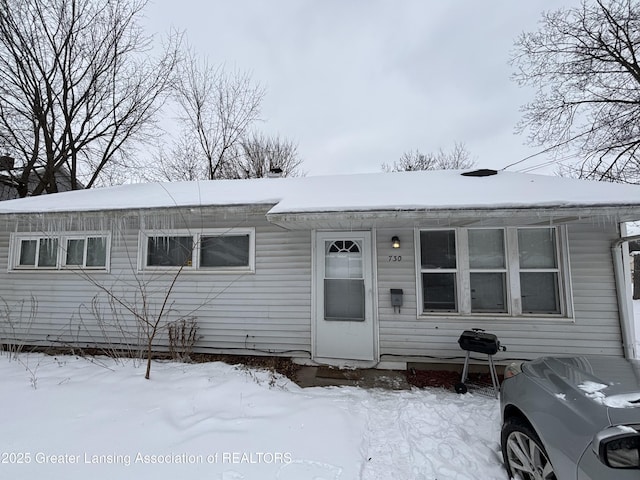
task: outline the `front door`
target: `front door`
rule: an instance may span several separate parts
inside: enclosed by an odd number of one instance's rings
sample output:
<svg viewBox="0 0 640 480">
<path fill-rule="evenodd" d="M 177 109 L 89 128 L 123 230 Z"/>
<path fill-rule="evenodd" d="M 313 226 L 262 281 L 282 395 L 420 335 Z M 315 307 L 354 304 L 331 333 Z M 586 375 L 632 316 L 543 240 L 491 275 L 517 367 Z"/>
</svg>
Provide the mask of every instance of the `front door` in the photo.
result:
<svg viewBox="0 0 640 480">
<path fill-rule="evenodd" d="M 330 359 L 371 361 L 375 359 L 375 339 L 373 321 L 373 300 L 371 246 L 371 232 L 317 232 L 316 237 L 316 274 L 315 357 Z"/>
</svg>

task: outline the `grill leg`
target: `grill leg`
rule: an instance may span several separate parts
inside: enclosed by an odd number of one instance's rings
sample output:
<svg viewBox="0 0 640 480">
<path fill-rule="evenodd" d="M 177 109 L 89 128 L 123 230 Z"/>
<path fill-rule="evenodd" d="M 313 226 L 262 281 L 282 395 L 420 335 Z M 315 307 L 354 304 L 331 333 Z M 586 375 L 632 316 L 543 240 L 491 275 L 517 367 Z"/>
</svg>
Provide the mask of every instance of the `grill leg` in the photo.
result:
<svg viewBox="0 0 640 480">
<path fill-rule="evenodd" d="M 488 360 L 490 368 L 490 372 L 493 386 L 494 387 L 495 397 L 498 398 L 499 394 L 499 385 L 498 381 L 497 374 L 494 363 L 493 362 L 492 355 L 488 355 Z"/>
<path fill-rule="evenodd" d="M 470 351 L 467 351 L 461 379 L 461 383 L 465 383 L 467 379 L 468 368 L 469 364 L 470 355 Z"/>
</svg>

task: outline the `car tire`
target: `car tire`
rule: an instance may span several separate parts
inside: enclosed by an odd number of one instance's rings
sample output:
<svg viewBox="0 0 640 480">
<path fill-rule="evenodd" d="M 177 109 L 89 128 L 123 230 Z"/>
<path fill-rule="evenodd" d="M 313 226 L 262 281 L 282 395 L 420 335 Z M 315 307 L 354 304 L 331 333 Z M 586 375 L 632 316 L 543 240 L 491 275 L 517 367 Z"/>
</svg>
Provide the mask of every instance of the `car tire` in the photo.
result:
<svg viewBox="0 0 640 480">
<path fill-rule="evenodd" d="M 520 478 L 524 480 L 556 480 L 555 472 L 544 447 L 538 436 L 530 426 L 518 418 L 511 418 L 504 423 L 501 434 L 501 441 L 504 463 L 510 478 Z"/>
</svg>

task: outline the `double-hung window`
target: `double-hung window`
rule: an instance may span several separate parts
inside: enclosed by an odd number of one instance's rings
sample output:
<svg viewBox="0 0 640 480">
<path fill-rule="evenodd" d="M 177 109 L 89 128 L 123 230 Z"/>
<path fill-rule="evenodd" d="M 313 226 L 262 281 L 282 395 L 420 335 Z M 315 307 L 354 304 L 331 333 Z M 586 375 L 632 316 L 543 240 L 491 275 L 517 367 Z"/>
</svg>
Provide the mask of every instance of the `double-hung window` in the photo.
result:
<svg viewBox="0 0 640 480">
<path fill-rule="evenodd" d="M 468 242 L 471 313 L 504 313 L 508 312 L 507 299 L 507 278 L 504 229 L 469 229 L 467 233 Z"/>
<path fill-rule="evenodd" d="M 110 234 L 101 233 L 69 232 L 71 233 L 45 235 L 14 233 L 11 237 L 11 252 L 10 269 L 15 270 L 31 270 L 84 269 L 107 270 L 109 266 Z"/>
<path fill-rule="evenodd" d="M 424 311 L 456 312 L 458 308 L 457 293 L 458 276 L 457 271 L 456 238 L 454 230 L 434 230 L 420 232 L 421 268 L 421 273 Z"/>
<path fill-rule="evenodd" d="M 518 229 L 520 295 L 522 300 L 522 313 L 557 314 L 561 312 L 560 291 L 560 270 L 558 265 L 557 236 L 554 229 L 545 228 Z"/>
<path fill-rule="evenodd" d="M 195 232 L 184 230 L 160 231 L 149 231 L 141 232 L 140 239 L 140 269 L 181 268 L 188 270 L 243 271 L 254 271 L 254 251 L 255 247 L 254 236 L 254 228 L 232 228 L 230 229 L 208 229 Z"/>
<path fill-rule="evenodd" d="M 420 314 L 440 313 L 459 314 L 473 314 L 558 316 L 569 315 L 564 276 L 567 263 L 561 227 L 510 227 L 506 228 L 458 228 L 418 231 L 418 241 Z"/>
</svg>

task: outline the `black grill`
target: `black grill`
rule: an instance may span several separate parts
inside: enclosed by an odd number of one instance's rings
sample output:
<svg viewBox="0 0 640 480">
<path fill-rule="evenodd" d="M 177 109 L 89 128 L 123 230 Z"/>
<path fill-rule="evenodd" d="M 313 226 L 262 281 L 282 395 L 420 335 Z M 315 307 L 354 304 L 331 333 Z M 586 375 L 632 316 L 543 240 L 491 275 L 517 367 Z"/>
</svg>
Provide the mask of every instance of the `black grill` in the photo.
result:
<svg viewBox="0 0 640 480">
<path fill-rule="evenodd" d="M 499 384 L 495 366 L 493 362 L 492 356 L 500 350 L 506 350 L 506 347 L 501 347 L 496 335 L 485 332 L 481 329 L 464 330 L 458 340 L 459 346 L 467 352 L 464 364 L 461 381 L 454 386 L 457 393 L 466 393 L 468 389 L 465 383 L 467 380 L 467 376 L 470 358 L 470 352 L 474 352 L 487 354 L 490 374 L 495 395 L 497 398 L 499 390 Z"/>
<path fill-rule="evenodd" d="M 463 350 L 487 354 L 488 355 L 494 355 L 500 350 L 500 343 L 496 335 L 477 330 L 465 330 L 463 332 L 458 340 L 459 345 Z"/>
</svg>

